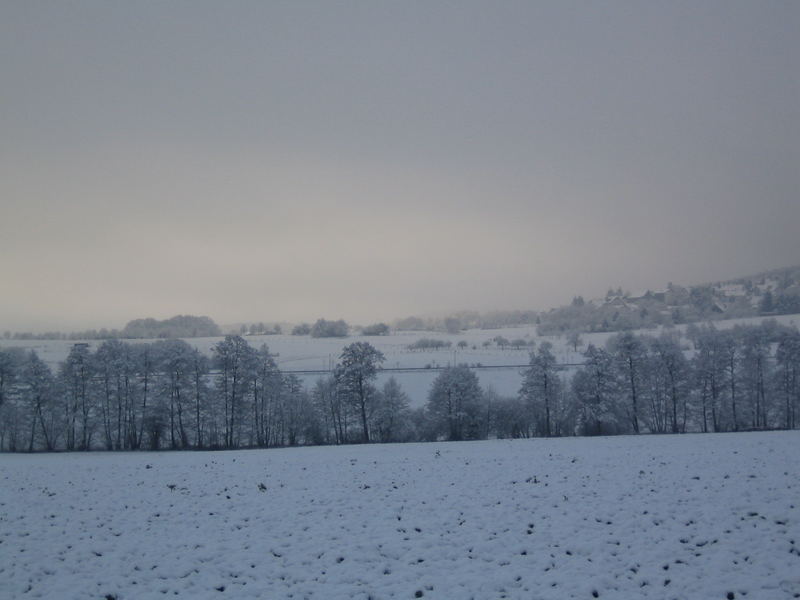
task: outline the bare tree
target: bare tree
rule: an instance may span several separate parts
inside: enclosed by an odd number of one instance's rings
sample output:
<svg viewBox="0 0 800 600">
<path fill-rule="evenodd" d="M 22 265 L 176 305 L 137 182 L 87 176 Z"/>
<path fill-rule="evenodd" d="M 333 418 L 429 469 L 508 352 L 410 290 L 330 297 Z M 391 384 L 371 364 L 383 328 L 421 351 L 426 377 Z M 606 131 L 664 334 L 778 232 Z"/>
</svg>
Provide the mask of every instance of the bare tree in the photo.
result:
<svg viewBox="0 0 800 600">
<path fill-rule="evenodd" d="M 370 442 L 368 415 L 372 407 L 370 405 L 375 395 L 371 383 L 375 378 L 380 365 L 385 359 L 384 355 L 370 344 L 365 342 L 356 342 L 345 347 L 342 352 L 335 370 L 335 376 L 338 388 L 356 407 L 360 417 L 362 428 L 362 440 L 366 443 Z"/>
<path fill-rule="evenodd" d="M 217 379 L 217 391 L 222 400 L 224 411 L 224 447 L 229 448 L 237 447 L 239 441 L 239 424 L 241 405 L 248 390 L 248 379 L 254 359 L 254 351 L 241 336 L 230 335 L 212 348 L 214 364 L 219 371 Z"/>
<path fill-rule="evenodd" d="M 798 426 L 797 414 L 800 403 L 800 332 L 796 330 L 789 332 L 785 332 L 781 337 L 776 350 L 776 358 L 779 369 L 778 374 L 778 388 L 783 398 L 783 426 L 788 429 L 792 429 Z"/>
<path fill-rule="evenodd" d="M 399 441 L 401 432 L 406 421 L 409 408 L 409 398 L 395 378 L 391 377 L 386 381 L 377 398 L 377 405 L 373 419 L 380 441 L 385 442 Z"/>
<path fill-rule="evenodd" d="M 625 332 L 610 339 L 608 343 L 609 350 L 614 357 L 619 375 L 627 392 L 630 402 L 630 408 L 628 412 L 628 417 L 634 432 L 638 434 L 640 430 L 639 403 L 641 390 L 641 384 L 646 356 L 646 350 L 643 341 L 629 332 Z"/>
<path fill-rule="evenodd" d="M 53 418 L 54 413 L 50 405 L 52 401 L 54 382 L 52 374 L 47 366 L 38 356 L 35 351 L 30 351 L 22 370 L 21 381 L 23 388 L 23 397 L 29 411 L 29 417 L 30 433 L 28 447 L 29 452 L 34 451 L 37 429 L 41 432 L 46 451 L 52 451 L 55 447 L 55 426 Z"/>
<path fill-rule="evenodd" d="M 454 367 L 447 367 L 434 380 L 429 393 L 427 407 L 428 413 L 433 420 L 432 424 L 439 435 L 444 435 L 450 442 L 468 439 L 478 439 L 480 435 L 480 416 L 483 394 L 476 375 L 465 364 Z"/>
<path fill-rule="evenodd" d="M 519 392 L 520 398 L 525 401 L 535 418 L 540 424 L 540 434 L 550 438 L 553 434 L 560 435 L 559 423 L 554 422 L 554 415 L 562 390 L 561 381 L 556 372 L 557 363 L 552 351 L 552 345 L 548 342 L 543 342 L 537 352 L 530 352 L 530 365 L 523 374 L 523 382 Z"/>
</svg>

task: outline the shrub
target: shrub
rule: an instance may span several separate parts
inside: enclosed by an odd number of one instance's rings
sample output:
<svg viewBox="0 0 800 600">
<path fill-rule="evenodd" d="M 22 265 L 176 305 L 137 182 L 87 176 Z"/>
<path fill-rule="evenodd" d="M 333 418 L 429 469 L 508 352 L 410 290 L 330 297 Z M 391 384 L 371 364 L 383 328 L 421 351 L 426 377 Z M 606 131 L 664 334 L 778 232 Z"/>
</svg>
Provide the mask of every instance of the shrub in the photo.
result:
<svg viewBox="0 0 800 600">
<path fill-rule="evenodd" d="M 437 350 L 451 347 L 452 343 L 448 341 L 426 338 L 422 338 L 406 347 L 410 350 Z"/>
<path fill-rule="evenodd" d="M 312 337 L 316 338 L 335 337 L 346 337 L 348 334 L 348 325 L 344 320 L 330 321 L 323 319 L 318 319 L 315 324 L 311 327 L 310 333 Z"/>
<path fill-rule="evenodd" d="M 364 327 L 362 331 L 363 335 L 368 336 L 376 336 L 387 335 L 389 332 L 389 326 L 384 323 L 378 323 Z"/>
<path fill-rule="evenodd" d="M 310 334 L 311 330 L 311 326 L 307 323 L 303 323 L 294 327 L 291 332 L 291 335 L 306 335 Z"/>
</svg>

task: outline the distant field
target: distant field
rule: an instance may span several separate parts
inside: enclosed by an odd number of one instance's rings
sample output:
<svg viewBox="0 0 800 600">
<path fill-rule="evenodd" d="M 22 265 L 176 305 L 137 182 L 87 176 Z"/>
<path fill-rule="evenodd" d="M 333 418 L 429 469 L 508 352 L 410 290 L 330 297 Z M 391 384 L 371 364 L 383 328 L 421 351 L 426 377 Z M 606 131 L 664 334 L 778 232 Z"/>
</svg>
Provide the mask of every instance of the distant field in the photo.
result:
<svg viewBox="0 0 800 600">
<path fill-rule="evenodd" d="M 499 348 L 495 346 L 483 347 L 483 342 L 500 335 L 510 340 L 519 339 L 552 342 L 557 360 L 561 363 L 582 362 L 582 353 L 588 344 L 603 346 L 612 333 L 582 334 L 582 344 L 576 353 L 563 336 L 537 336 L 535 325 L 489 330 L 470 330 L 455 334 L 423 331 L 417 332 L 399 332 L 386 336 L 372 337 L 355 335 L 345 338 L 316 338 L 286 335 L 248 336 L 247 341 L 256 348 L 266 343 L 271 351 L 279 354 L 278 363 L 281 370 L 324 370 L 335 364 L 344 346 L 355 341 L 367 341 L 383 352 L 386 357 L 383 367 L 423 367 L 430 364 L 444 366 L 454 362 L 489 365 L 524 364 L 528 362 L 528 349 Z M 43 360 L 55 369 L 60 361 L 64 361 L 74 341 L 42 340 L 20 341 L 2 339 L 0 347 L 18 346 L 35 350 Z M 387 373 L 379 375 L 379 385 L 390 376 L 395 376 L 409 395 L 413 406 L 424 404 L 431 384 L 437 372 Z M 478 371 L 482 387 L 489 386 L 502 395 L 517 396 L 522 377 L 517 369 L 498 371 Z M 445 340 L 452 343 L 451 349 L 418 351 L 407 351 L 408 345 L 423 337 Z M 186 341 L 208 355 L 220 338 L 191 338 Z M 721 329 L 738 324 L 756 324 L 762 322 L 762 317 L 714 322 L 715 326 Z M 800 315 L 782 315 L 775 318 L 778 322 L 796 326 L 800 324 Z M 308 385 L 312 385 L 319 375 L 302 376 Z M 456 348 L 459 341 L 467 342 L 467 348 Z M 90 347 L 94 350 L 100 342 L 91 340 Z M 143 342 L 152 340 L 135 340 Z"/>
<path fill-rule="evenodd" d="M 98 599 L 197 598 L 283 598 L 592 599 L 674 598 L 775 600 L 800 596 L 800 432 L 532 440 L 328 447 L 205 453 L 103 453 L 0 456 L 0 598 Z"/>
</svg>

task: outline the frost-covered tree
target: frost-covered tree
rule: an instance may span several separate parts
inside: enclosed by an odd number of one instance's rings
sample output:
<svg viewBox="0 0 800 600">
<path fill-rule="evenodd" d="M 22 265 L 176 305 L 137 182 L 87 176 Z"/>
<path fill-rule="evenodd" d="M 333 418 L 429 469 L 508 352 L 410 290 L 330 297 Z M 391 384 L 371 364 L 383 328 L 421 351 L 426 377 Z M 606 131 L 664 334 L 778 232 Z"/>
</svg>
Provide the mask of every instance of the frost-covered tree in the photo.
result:
<svg viewBox="0 0 800 600">
<path fill-rule="evenodd" d="M 506 338 L 503 336 L 497 335 L 499 336 L 495 336 L 492 340 L 496 345 L 502 349 L 504 349 L 508 346 L 509 346 L 511 342 Z"/>
<path fill-rule="evenodd" d="M 253 425 L 255 437 L 254 441 L 257 446 L 269 446 L 274 440 L 276 426 L 279 416 L 280 396 L 284 382 L 274 357 L 266 345 L 262 345 L 255 355 L 255 375 L 250 379 L 252 388 Z"/>
<path fill-rule="evenodd" d="M 302 323 L 293 327 L 291 331 L 291 335 L 296 336 L 309 335 L 311 331 L 311 325 L 307 323 Z"/>
<path fill-rule="evenodd" d="M 339 393 L 335 376 L 330 376 L 325 378 L 321 378 L 316 381 L 311 392 L 311 400 L 318 414 L 328 443 L 341 444 L 346 443 L 348 430 L 349 416 L 349 407 L 345 400 L 344 394 Z"/>
<path fill-rule="evenodd" d="M 210 368 L 210 359 L 195 349 L 192 356 L 191 363 L 192 389 L 193 401 L 195 448 L 203 448 L 205 445 L 205 432 L 208 420 L 210 391 L 208 384 L 208 375 Z"/>
<path fill-rule="evenodd" d="M 487 402 L 491 407 L 491 428 L 497 438 L 528 438 L 533 436 L 535 432 L 532 416 L 525 402 L 518 398 L 503 398 L 498 396 L 493 392 L 486 390 Z"/>
<path fill-rule="evenodd" d="M 561 380 L 557 373 L 557 362 L 552 350 L 552 345 L 548 342 L 543 342 L 537 351 L 530 354 L 530 366 L 523 372 L 523 380 L 519 393 L 520 398 L 526 403 L 539 426 L 539 434 L 548 437 L 561 434 L 559 420 L 555 418 L 561 408 L 559 404 L 561 399 L 563 388 Z"/>
<path fill-rule="evenodd" d="M 732 331 L 727 331 L 722 334 L 722 352 L 725 365 L 727 384 L 727 391 L 731 428 L 734 432 L 739 430 L 739 415 L 737 411 L 737 405 L 739 389 L 738 384 L 740 380 L 739 367 L 742 351 L 736 332 Z"/>
<path fill-rule="evenodd" d="M 671 334 L 665 333 L 660 336 L 650 340 L 650 346 L 651 356 L 650 365 L 652 369 L 651 375 L 656 381 L 655 386 L 661 388 L 657 391 L 663 395 L 663 413 L 654 409 L 652 416 L 653 422 L 660 423 L 659 427 L 651 427 L 651 430 L 664 431 L 668 428 L 672 433 L 685 432 L 688 417 L 689 375 L 689 364 L 682 351 L 679 343 L 675 336 Z"/>
<path fill-rule="evenodd" d="M 131 449 L 134 445 L 136 427 L 134 405 L 137 383 L 137 376 L 131 345 L 115 339 L 111 339 L 103 342 L 95 353 L 93 362 L 100 381 L 100 412 L 102 419 L 103 438 L 106 449 Z"/>
<path fill-rule="evenodd" d="M 626 392 L 630 404 L 627 410 L 629 421 L 635 433 L 640 433 L 640 400 L 646 357 L 646 347 L 642 339 L 629 332 L 625 332 L 608 339 L 608 350 L 614 358 L 619 381 L 621 386 Z"/>
<path fill-rule="evenodd" d="M 579 433 L 585 435 L 599 435 L 618 432 L 624 429 L 617 400 L 619 394 L 614 362 L 612 356 L 606 351 L 590 344 L 584 355 L 585 361 L 584 366 L 575 373 L 571 381 L 572 393 L 577 410 L 577 424 Z"/>
<path fill-rule="evenodd" d="M 315 338 L 326 337 L 346 337 L 348 334 L 349 327 L 344 320 L 329 321 L 324 319 L 318 319 L 310 330 L 310 335 Z"/>
<path fill-rule="evenodd" d="M 25 359 L 22 350 L 18 348 L 11 348 L 7 349 L 0 349 L 0 408 L 8 400 L 15 382 L 18 377 L 20 368 Z"/>
<path fill-rule="evenodd" d="M 382 363 L 385 359 L 384 355 L 370 344 L 366 342 L 356 342 L 344 347 L 334 373 L 338 390 L 356 409 L 360 418 L 362 429 L 362 440 L 366 443 L 370 443 L 369 426 L 369 414 L 372 410 L 372 403 L 376 395 L 372 384 Z"/>
<path fill-rule="evenodd" d="M 303 388 L 302 383 L 298 377 L 294 375 L 289 375 L 284 378 L 283 393 L 285 428 L 286 438 L 285 442 L 290 446 L 294 446 L 299 443 L 309 417 L 307 402 L 307 395 Z"/>
<path fill-rule="evenodd" d="M 190 446 L 189 425 L 191 412 L 195 398 L 193 393 L 195 353 L 191 346 L 183 340 L 165 340 L 154 343 L 153 349 L 159 361 L 158 368 L 163 375 L 162 381 L 163 393 L 168 408 L 170 449 L 185 448 Z"/>
<path fill-rule="evenodd" d="M 578 352 L 578 348 L 582 343 L 582 339 L 579 331 L 575 331 L 568 333 L 567 340 L 568 344 L 571 346 L 574 352 Z"/>
<path fill-rule="evenodd" d="M 704 433 L 710 431 L 720 431 L 724 426 L 724 409 L 722 405 L 722 398 L 725 387 L 725 366 L 723 338 L 713 326 L 698 328 L 690 328 L 690 336 L 694 343 L 695 353 L 692 359 L 693 380 L 692 382 L 699 399 L 699 405 L 701 429 Z"/>
<path fill-rule="evenodd" d="M 769 333 L 765 327 L 744 327 L 740 332 L 742 347 L 741 366 L 743 386 L 749 406 L 750 418 L 750 426 L 755 429 L 763 429 L 769 427 L 770 410 L 768 388 L 769 384 L 768 367 L 768 361 L 770 357 L 770 338 Z"/>
<path fill-rule="evenodd" d="M 406 427 L 410 402 L 408 396 L 394 377 L 390 377 L 383 386 L 377 398 L 376 406 L 373 417 L 373 428 L 381 442 L 392 442 L 401 440 L 403 431 Z"/>
<path fill-rule="evenodd" d="M 479 439 L 481 430 L 480 423 L 483 395 L 476 374 L 465 365 L 445 368 L 433 382 L 428 396 L 427 411 L 438 434 L 451 441 Z"/>
<path fill-rule="evenodd" d="M 66 450 L 73 450 L 77 447 L 84 449 L 89 448 L 89 422 L 92 415 L 91 390 L 90 386 L 93 373 L 91 366 L 91 354 L 87 344 L 74 344 L 66 359 L 61 365 L 59 372 L 64 409 L 63 413 L 65 429 L 64 436 Z"/>
<path fill-rule="evenodd" d="M 28 443 L 28 452 L 34 451 L 38 431 L 41 435 L 45 450 L 50 451 L 55 448 L 57 431 L 57 425 L 53 408 L 54 379 L 51 372 L 47 366 L 39 357 L 35 351 L 31 351 L 28 355 L 22 369 L 20 379 L 23 403 L 27 408 L 30 433 Z"/>
<path fill-rule="evenodd" d="M 777 372 L 776 377 L 776 388 L 779 392 L 783 415 L 782 422 L 784 428 L 792 429 L 799 425 L 797 416 L 800 405 L 800 331 L 785 331 L 780 337 L 776 351 Z"/>
<path fill-rule="evenodd" d="M 22 368 L 26 359 L 24 351 L 19 348 L 0 349 L 0 450 L 6 449 L 17 452 L 22 446 L 22 412 L 17 403 L 19 388 L 18 384 Z"/>
<path fill-rule="evenodd" d="M 376 324 L 370 325 L 363 328 L 362 333 L 365 336 L 381 336 L 388 335 L 389 331 L 390 331 L 389 326 L 385 323 L 378 323 Z"/>
<path fill-rule="evenodd" d="M 216 389 L 223 411 L 223 445 L 227 448 L 232 448 L 238 446 L 240 437 L 240 422 L 243 417 L 241 413 L 245 412 L 242 407 L 249 391 L 249 385 L 253 372 L 253 366 L 256 361 L 255 352 L 241 336 L 229 335 L 222 341 L 217 343 L 212 349 L 213 363 L 218 371 Z"/>
</svg>

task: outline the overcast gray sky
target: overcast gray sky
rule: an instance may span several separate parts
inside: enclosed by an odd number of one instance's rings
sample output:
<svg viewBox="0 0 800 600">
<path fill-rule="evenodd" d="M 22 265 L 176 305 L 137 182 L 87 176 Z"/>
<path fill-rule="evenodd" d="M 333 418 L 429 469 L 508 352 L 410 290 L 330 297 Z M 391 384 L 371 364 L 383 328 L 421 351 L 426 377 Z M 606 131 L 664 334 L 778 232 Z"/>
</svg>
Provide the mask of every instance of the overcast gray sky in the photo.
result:
<svg viewBox="0 0 800 600">
<path fill-rule="evenodd" d="M 134 317 L 207 314 L 219 322 L 340 318 L 361 322 L 454 309 L 543 308 L 568 302 L 573 295 L 598 296 L 610 285 L 636 290 L 674 282 L 697 283 L 800 263 L 800 2 L 599 2 L 424 1 L 372 2 L 126 2 L 16 2 L 0 4 L 0 329 L 118 327 Z"/>
</svg>

